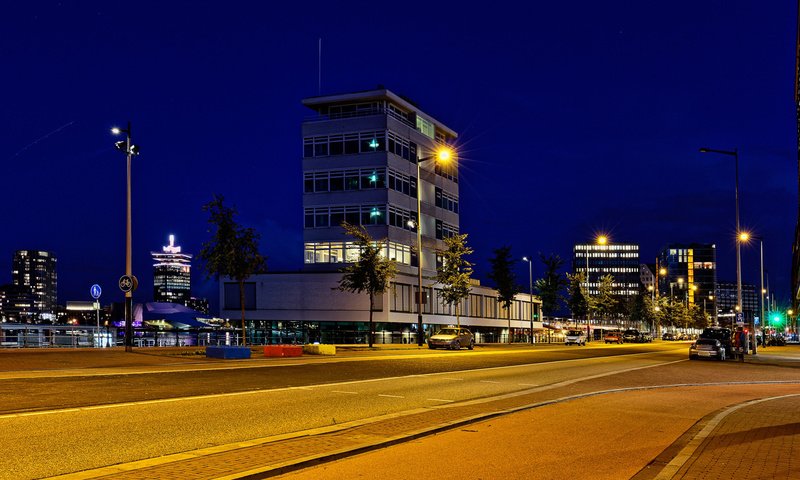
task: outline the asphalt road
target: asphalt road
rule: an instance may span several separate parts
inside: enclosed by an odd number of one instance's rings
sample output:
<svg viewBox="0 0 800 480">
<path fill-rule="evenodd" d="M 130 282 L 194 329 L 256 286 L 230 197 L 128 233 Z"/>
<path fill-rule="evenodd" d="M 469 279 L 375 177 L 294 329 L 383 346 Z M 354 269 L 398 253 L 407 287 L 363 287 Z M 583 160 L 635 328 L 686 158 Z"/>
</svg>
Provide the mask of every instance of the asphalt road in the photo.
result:
<svg viewBox="0 0 800 480">
<path fill-rule="evenodd" d="M 37 373 L 24 378 L 4 377 L 0 382 L 4 392 L 0 401 L 0 453 L 13 464 L 0 471 L 0 478 L 38 478 L 295 432 L 302 432 L 352 421 L 368 421 L 385 415 L 519 392 L 533 392 L 545 399 L 553 392 L 591 392 L 617 388 L 755 379 L 761 380 L 795 378 L 794 370 L 710 362 L 687 362 L 685 344 L 655 344 L 630 346 L 552 347 L 529 350 L 478 349 L 472 352 L 422 352 L 416 355 L 368 355 L 357 357 L 222 365 L 199 362 L 182 363 L 150 374 L 148 367 L 121 371 L 87 372 L 87 377 L 65 372 Z"/>
</svg>

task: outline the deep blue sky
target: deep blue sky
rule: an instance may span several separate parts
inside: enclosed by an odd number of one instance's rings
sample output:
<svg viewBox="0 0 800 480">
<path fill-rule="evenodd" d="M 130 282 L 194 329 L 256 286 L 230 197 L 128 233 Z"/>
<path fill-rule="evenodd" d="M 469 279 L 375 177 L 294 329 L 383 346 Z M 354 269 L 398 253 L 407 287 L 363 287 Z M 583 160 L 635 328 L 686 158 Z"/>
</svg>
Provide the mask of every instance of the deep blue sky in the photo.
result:
<svg viewBox="0 0 800 480">
<path fill-rule="evenodd" d="M 130 120 L 143 154 L 134 161 L 134 272 L 141 282 L 136 301 L 152 299 L 151 250 L 158 250 L 172 232 L 187 252 L 197 253 L 209 234 L 201 206 L 219 192 L 240 209 L 240 221 L 259 230 L 270 270 L 299 270 L 302 261 L 301 156 L 300 123 L 309 114 L 300 99 L 318 94 L 318 39 L 323 38 L 322 94 L 369 89 L 381 84 L 414 100 L 421 108 L 460 133 L 462 168 L 460 179 L 461 227 L 475 249 L 476 275 L 485 280 L 492 249 L 509 244 L 518 257 L 536 252 L 558 253 L 569 262 L 572 245 L 606 231 L 614 241 L 639 242 L 643 261 L 652 262 L 659 247 L 669 242 L 716 242 L 720 279 L 735 279 L 733 163 L 730 157 L 699 154 L 697 148 L 740 149 L 741 223 L 763 236 L 771 288 L 788 300 L 792 238 L 797 212 L 797 175 L 793 83 L 796 12 L 794 2 L 695 0 L 670 2 L 497 2 L 474 9 L 463 2 L 15 2 L 6 6 L 0 20 L 0 62 L 3 66 L 0 118 L 1 189 L 0 283 L 8 282 L 15 249 L 52 249 L 59 257 L 59 302 L 87 299 L 91 283 L 104 286 L 104 302 L 123 299 L 115 283 L 124 270 L 124 156 L 114 150 L 109 128 Z M 743 251 L 744 281 L 758 282 L 758 247 Z M 195 268 L 195 291 L 217 303 L 218 289 Z M 527 285 L 527 265 L 519 263 L 519 283 Z"/>
</svg>

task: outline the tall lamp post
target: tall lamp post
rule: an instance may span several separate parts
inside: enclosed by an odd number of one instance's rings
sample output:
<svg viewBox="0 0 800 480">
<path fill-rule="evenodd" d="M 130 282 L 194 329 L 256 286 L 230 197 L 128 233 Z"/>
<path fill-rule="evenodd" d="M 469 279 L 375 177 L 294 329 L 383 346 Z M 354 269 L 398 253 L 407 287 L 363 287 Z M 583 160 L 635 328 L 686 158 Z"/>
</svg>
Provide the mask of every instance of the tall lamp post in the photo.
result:
<svg viewBox="0 0 800 480">
<path fill-rule="evenodd" d="M 586 293 L 587 297 L 586 300 L 588 305 L 590 295 L 589 290 L 590 281 L 589 276 L 589 251 L 591 245 L 587 243 L 586 252 Z M 606 245 L 608 242 L 608 237 L 602 234 L 596 237 L 596 245 Z M 590 341 L 591 337 L 589 311 L 587 307 L 586 321 L 587 337 L 587 341 Z M 577 318 L 576 320 L 576 327 L 577 325 Z M 598 281 L 599 283 L 599 276 Z"/>
<path fill-rule="evenodd" d="M 135 278 L 132 274 L 132 259 L 131 206 L 131 160 L 134 155 L 139 155 L 139 147 L 132 142 L 131 124 L 129 120 L 125 129 L 115 127 L 110 130 L 114 135 L 118 135 L 122 133 L 126 134 L 126 140 L 115 142 L 115 148 L 120 151 L 126 154 L 127 164 L 127 187 L 126 202 L 127 206 L 126 223 L 126 271 L 124 279 L 127 277 L 128 281 L 132 283 L 127 286 L 129 287 L 125 292 L 125 307 L 124 311 L 125 321 L 125 352 L 132 352 L 133 323 L 132 325 L 132 296 L 136 286 Z M 123 281 L 119 282 L 122 286 Z"/>
<path fill-rule="evenodd" d="M 736 244 L 736 257 L 737 285 L 737 301 L 738 313 L 735 315 L 743 315 L 742 302 L 741 258 L 741 242 L 737 239 L 741 232 L 740 227 L 739 187 L 739 162 L 737 149 L 730 151 L 705 148 L 701 148 L 700 153 L 715 153 L 734 157 L 735 161 L 735 216 L 737 240 Z"/>
<path fill-rule="evenodd" d="M 521 259 L 529 264 L 529 281 L 530 303 L 530 343 L 533 344 L 534 342 L 533 330 L 534 312 L 533 292 L 532 271 L 532 259 L 526 256 Z"/>
<path fill-rule="evenodd" d="M 738 233 L 737 241 L 737 245 L 743 243 L 748 243 L 752 239 L 756 239 L 759 241 L 760 249 L 760 277 L 761 285 L 760 304 L 761 317 L 762 326 L 766 319 L 765 315 L 764 298 L 766 291 L 764 287 L 764 266 L 763 243 L 763 239 L 760 237 L 751 235 L 749 232 L 743 231 Z M 757 342 L 755 321 L 753 320 L 752 330 L 754 338 L 753 347 L 753 354 L 757 354 Z"/>
<path fill-rule="evenodd" d="M 445 162 L 450 160 L 452 156 L 452 151 L 447 148 L 441 148 L 433 155 L 416 160 L 417 170 L 417 187 L 416 191 L 417 197 L 417 216 L 416 220 L 417 242 L 418 278 L 418 290 L 416 298 L 418 318 L 417 341 L 418 346 L 422 346 L 424 342 L 422 308 L 423 291 L 422 286 L 422 279 L 423 257 L 421 234 L 421 191 L 422 187 L 421 176 L 421 163 L 428 161 L 440 161 Z"/>
</svg>

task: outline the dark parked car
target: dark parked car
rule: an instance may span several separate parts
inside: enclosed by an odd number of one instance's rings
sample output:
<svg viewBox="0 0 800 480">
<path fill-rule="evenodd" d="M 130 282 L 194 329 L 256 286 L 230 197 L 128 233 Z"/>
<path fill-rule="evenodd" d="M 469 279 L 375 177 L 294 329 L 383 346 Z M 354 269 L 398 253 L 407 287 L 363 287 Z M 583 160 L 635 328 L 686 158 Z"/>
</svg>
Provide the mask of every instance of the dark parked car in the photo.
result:
<svg viewBox="0 0 800 480">
<path fill-rule="evenodd" d="M 662 335 L 662 340 L 665 341 L 672 341 L 676 340 L 675 334 L 667 332 Z"/>
<path fill-rule="evenodd" d="M 729 328 L 717 327 L 708 327 L 710 328 L 705 328 L 693 346 L 699 344 L 703 340 L 717 340 L 724 349 L 725 353 L 723 358 L 733 358 L 732 332 Z M 708 342 L 703 342 L 702 344 L 708 344 Z M 691 346 L 690 348 L 690 359 L 691 357 Z"/>
<path fill-rule="evenodd" d="M 645 343 L 651 341 L 652 339 L 649 334 L 642 333 L 635 329 L 627 329 L 623 334 L 623 338 L 624 342 L 629 343 Z"/>
<path fill-rule="evenodd" d="M 723 362 L 727 358 L 726 349 L 722 342 L 720 340 L 712 338 L 700 338 L 689 347 L 689 359 L 694 360 L 700 358 L 715 358 Z"/>
</svg>

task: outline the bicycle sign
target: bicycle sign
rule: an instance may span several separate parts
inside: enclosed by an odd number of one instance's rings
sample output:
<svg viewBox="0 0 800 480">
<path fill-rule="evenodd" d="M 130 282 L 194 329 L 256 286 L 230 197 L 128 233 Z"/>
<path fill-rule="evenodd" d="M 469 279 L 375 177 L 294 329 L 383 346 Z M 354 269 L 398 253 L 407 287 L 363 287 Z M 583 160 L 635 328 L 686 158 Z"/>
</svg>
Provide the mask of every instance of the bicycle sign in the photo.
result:
<svg viewBox="0 0 800 480">
<path fill-rule="evenodd" d="M 132 277 L 127 275 L 123 275 L 119 280 L 118 284 L 120 289 L 121 290 L 126 293 L 131 292 L 134 288 L 134 281 Z"/>
</svg>

